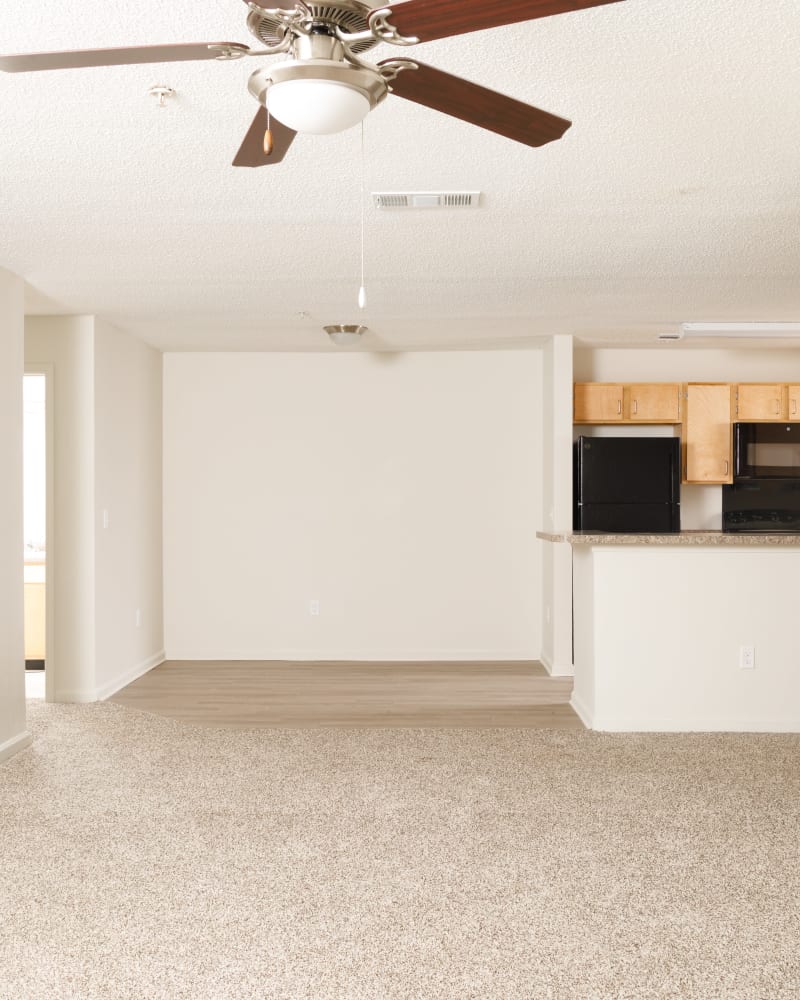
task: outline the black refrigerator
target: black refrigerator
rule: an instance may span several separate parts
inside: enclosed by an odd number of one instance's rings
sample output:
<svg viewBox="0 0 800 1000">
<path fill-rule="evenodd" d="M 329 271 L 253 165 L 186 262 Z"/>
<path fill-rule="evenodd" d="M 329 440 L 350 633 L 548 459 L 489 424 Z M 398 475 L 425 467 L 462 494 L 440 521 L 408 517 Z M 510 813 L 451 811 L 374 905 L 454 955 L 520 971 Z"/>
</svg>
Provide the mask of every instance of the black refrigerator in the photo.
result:
<svg viewBox="0 0 800 1000">
<path fill-rule="evenodd" d="M 580 436 L 575 443 L 574 462 L 574 506 L 573 529 L 580 530 L 621 533 L 667 533 L 680 531 L 680 439 L 675 437 L 594 437 Z"/>
</svg>

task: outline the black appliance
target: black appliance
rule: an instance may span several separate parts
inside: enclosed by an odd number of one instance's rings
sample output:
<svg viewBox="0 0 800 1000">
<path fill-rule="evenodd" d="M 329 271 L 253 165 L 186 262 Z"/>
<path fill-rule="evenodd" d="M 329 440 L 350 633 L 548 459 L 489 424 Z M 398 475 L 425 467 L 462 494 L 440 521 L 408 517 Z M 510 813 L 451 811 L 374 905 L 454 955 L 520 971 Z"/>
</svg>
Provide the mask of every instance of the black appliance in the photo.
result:
<svg viewBox="0 0 800 1000">
<path fill-rule="evenodd" d="M 748 533 L 800 533 L 800 478 L 776 479 L 741 480 L 722 487 L 722 531 Z"/>
<path fill-rule="evenodd" d="M 573 529 L 580 530 L 632 533 L 642 532 L 667 533 L 680 531 L 680 439 L 673 437 L 589 437 L 581 435 L 574 444 Z"/>
<path fill-rule="evenodd" d="M 740 422 L 734 424 L 734 480 L 800 478 L 800 423 L 780 423 L 774 422 L 754 423 Z"/>
</svg>

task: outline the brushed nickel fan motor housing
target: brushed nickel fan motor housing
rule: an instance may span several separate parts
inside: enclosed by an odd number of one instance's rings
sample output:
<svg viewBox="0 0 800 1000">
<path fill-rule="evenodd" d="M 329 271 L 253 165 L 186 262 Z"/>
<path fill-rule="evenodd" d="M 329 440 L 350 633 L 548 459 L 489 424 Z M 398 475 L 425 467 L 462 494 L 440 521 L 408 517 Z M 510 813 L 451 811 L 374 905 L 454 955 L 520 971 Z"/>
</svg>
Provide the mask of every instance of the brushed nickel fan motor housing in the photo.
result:
<svg viewBox="0 0 800 1000">
<path fill-rule="evenodd" d="M 368 15 L 372 9 L 371 5 L 354 0 L 334 0 L 329 3 L 304 2 L 314 23 L 325 25 L 333 30 L 338 27 L 348 34 L 354 34 L 369 30 Z M 283 42 L 285 31 L 282 20 L 264 11 L 251 10 L 247 18 L 247 27 L 254 36 L 270 48 Z M 379 43 L 377 38 L 369 38 L 351 44 L 352 51 L 357 54 L 365 52 Z"/>
</svg>

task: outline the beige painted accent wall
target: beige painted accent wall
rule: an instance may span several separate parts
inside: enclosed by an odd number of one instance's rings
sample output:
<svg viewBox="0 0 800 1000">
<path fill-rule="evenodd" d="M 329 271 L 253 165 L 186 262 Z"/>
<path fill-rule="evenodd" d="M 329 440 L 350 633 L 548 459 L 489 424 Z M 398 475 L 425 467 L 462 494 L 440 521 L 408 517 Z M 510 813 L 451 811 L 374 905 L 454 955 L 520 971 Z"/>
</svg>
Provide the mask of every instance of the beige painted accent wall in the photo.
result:
<svg viewBox="0 0 800 1000">
<path fill-rule="evenodd" d="M 169 658 L 455 659 L 533 658 L 539 656 L 541 587 L 536 527 L 541 523 L 542 352 L 535 351 L 393 354 L 166 354 L 164 360 L 164 547 L 166 652 Z M 319 601 L 319 616 L 308 613 L 312 600 Z"/>
<path fill-rule="evenodd" d="M 25 727 L 24 651 L 23 630 L 23 574 L 22 399 L 23 359 L 23 285 L 22 280 L 0 269 L 0 468 L 3 474 L 3 485 L 0 491 L 0 761 L 20 750 L 31 741 Z"/>
</svg>

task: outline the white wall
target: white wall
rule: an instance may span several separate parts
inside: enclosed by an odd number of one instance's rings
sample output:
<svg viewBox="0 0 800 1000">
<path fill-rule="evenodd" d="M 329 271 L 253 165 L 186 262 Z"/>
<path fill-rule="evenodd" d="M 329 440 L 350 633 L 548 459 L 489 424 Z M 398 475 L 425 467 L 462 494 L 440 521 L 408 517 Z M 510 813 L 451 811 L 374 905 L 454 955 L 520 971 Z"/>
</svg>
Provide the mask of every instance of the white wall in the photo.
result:
<svg viewBox="0 0 800 1000">
<path fill-rule="evenodd" d="M 574 547 L 576 656 L 573 703 L 589 727 L 612 731 L 800 731 L 800 653 L 796 625 L 796 584 L 800 546 L 754 547 L 739 545 L 722 547 L 638 546 Z M 740 646 L 755 646 L 755 670 L 742 670 L 739 665 Z"/>
<path fill-rule="evenodd" d="M 695 348 L 668 342 L 652 349 L 614 348 L 601 349 L 577 348 L 574 355 L 574 376 L 576 381 L 711 381 L 727 382 L 790 381 L 800 377 L 800 349 L 794 348 L 761 350 L 751 349 L 715 349 Z"/>
<path fill-rule="evenodd" d="M 572 521 L 572 354 L 572 337 L 553 336 L 543 349 L 543 522 L 541 527 L 549 531 L 570 530 Z M 552 675 L 572 674 L 572 578 L 571 555 L 568 547 L 539 542 L 542 567 L 542 639 L 541 660 Z"/>
<path fill-rule="evenodd" d="M 0 269 L 0 466 L 3 476 L 3 484 L 0 490 L 0 761 L 28 745 L 30 737 L 25 728 L 24 649 L 23 636 L 23 532 L 22 411 L 23 345 L 23 285 L 22 280 Z"/>
<path fill-rule="evenodd" d="M 168 354 L 164 360 L 164 546 L 166 651 L 169 658 L 470 659 L 536 658 L 540 650 L 540 573 L 535 529 L 541 522 L 541 417 L 542 365 L 540 351 L 376 355 Z M 311 599 L 320 600 L 319 617 L 308 614 Z"/>
<path fill-rule="evenodd" d="M 47 667 L 56 677 L 51 690 L 56 701 L 91 701 L 108 695 L 162 658 L 160 559 L 160 353 L 88 317 L 28 317 L 25 326 L 25 362 L 53 365 L 55 538 L 48 542 L 48 572 L 53 571 L 54 641 L 47 658 Z M 102 529 L 102 504 L 114 518 L 107 530 Z M 135 607 L 141 607 L 143 628 L 135 630 Z"/>
<path fill-rule="evenodd" d="M 163 659 L 162 523 L 162 356 L 158 350 L 96 319 L 94 352 L 95 442 L 95 682 L 98 698 L 107 696 Z"/>
<path fill-rule="evenodd" d="M 679 344 L 667 343 L 651 349 L 576 349 L 574 357 L 574 381 L 681 381 L 751 382 L 766 381 L 788 382 L 800 380 L 800 348 L 759 350 L 749 349 L 704 349 Z M 722 501 L 720 485 L 682 485 L 681 490 L 681 526 L 685 529 L 720 530 Z M 594 436 L 633 435 L 671 436 L 680 434 L 680 427 L 654 426 L 609 426 L 602 427 L 576 427 L 575 432 Z"/>
<path fill-rule="evenodd" d="M 25 322 L 25 362 L 31 364 L 53 364 L 52 403 L 54 411 L 54 537 L 48 540 L 48 573 L 52 579 L 54 641 L 47 652 L 47 669 L 52 671 L 55 683 L 50 688 L 56 701 L 91 700 L 95 672 L 94 647 L 94 509 L 93 320 L 89 317 L 28 317 Z"/>
</svg>

